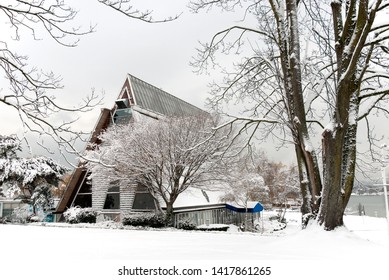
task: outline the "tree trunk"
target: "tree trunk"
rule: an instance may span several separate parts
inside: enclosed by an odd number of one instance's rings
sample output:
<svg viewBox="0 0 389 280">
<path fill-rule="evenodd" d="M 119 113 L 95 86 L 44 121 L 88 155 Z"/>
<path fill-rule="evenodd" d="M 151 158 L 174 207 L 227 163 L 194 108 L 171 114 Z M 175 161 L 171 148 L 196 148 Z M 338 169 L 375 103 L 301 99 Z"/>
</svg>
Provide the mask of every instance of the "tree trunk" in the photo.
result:
<svg viewBox="0 0 389 280">
<path fill-rule="evenodd" d="M 322 133 L 323 173 L 323 187 L 322 198 L 318 222 L 323 225 L 326 230 L 332 230 L 339 226 L 343 226 L 343 216 L 353 188 L 355 173 L 356 151 L 356 144 L 357 124 L 356 117 L 358 114 L 358 107 L 359 107 L 357 95 L 358 89 L 358 84 L 353 77 L 351 81 L 342 83 L 339 88 L 337 102 L 337 110 L 334 119 L 333 127 L 328 128 Z"/>
<path fill-rule="evenodd" d="M 174 226 L 174 219 L 173 208 L 174 210 L 173 206 L 173 202 L 169 201 L 167 202 L 166 203 L 166 220 L 167 226 Z"/>
<path fill-rule="evenodd" d="M 281 52 L 281 62 L 284 79 L 284 85 L 285 91 L 291 130 L 295 144 L 295 149 L 300 181 L 300 185 L 303 201 L 301 210 L 303 215 L 303 227 L 307 224 L 310 218 L 315 217 L 318 212 L 320 203 L 321 181 L 319 168 L 315 152 L 310 146 L 310 139 L 308 131 L 303 93 L 301 73 L 299 31 L 297 16 L 297 2 L 294 0 L 286 1 L 288 29 L 286 30 L 283 22 L 281 20 L 278 26 L 279 31 L 279 44 Z M 289 37 L 284 35 L 289 33 Z"/>
<path fill-rule="evenodd" d="M 319 217 L 319 223 L 324 225 L 326 230 L 330 230 L 343 225 L 343 215 L 351 194 L 354 182 L 356 152 L 355 145 L 351 146 L 347 152 L 342 147 L 342 142 L 347 143 L 350 141 L 355 141 L 355 137 L 346 142 L 342 138 L 345 133 L 341 133 L 341 129 L 337 129 L 333 132 L 326 130 L 323 134 L 323 181 L 324 185 L 322 195 L 322 199 Z M 356 132 L 356 126 L 352 128 L 352 133 Z M 346 136 L 346 140 L 348 140 L 348 136 Z"/>
<path fill-rule="evenodd" d="M 324 225 L 326 230 L 331 230 L 338 226 L 343 226 L 343 195 L 341 191 L 342 163 L 342 145 L 341 143 L 343 135 L 342 130 L 339 126 L 332 129 L 326 129 L 323 133 L 322 143 L 323 149 L 323 187 L 321 204 L 319 216 L 319 223 Z"/>
</svg>

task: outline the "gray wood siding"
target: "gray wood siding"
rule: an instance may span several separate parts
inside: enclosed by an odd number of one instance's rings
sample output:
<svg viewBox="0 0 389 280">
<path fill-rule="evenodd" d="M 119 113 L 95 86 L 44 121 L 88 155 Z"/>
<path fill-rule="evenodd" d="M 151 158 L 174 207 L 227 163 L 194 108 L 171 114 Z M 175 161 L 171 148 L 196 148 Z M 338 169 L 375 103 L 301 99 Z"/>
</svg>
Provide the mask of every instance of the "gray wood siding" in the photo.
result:
<svg viewBox="0 0 389 280">
<path fill-rule="evenodd" d="M 121 213 L 125 215 L 126 214 L 130 212 L 131 212 L 135 195 L 136 184 L 121 184 L 120 189 L 120 203 Z"/>
<path fill-rule="evenodd" d="M 92 178 L 92 208 L 98 211 L 104 210 L 103 209 L 108 189 L 109 181 L 106 176 L 99 176 L 99 174 L 94 174 Z"/>
</svg>

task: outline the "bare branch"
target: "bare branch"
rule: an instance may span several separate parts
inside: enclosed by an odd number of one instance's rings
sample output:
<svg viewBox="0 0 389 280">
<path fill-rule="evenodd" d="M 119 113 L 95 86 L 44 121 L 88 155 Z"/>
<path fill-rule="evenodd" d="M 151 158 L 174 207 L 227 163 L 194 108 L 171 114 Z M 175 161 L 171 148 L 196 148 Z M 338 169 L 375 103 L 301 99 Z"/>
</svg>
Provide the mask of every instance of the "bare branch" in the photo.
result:
<svg viewBox="0 0 389 280">
<path fill-rule="evenodd" d="M 197 13 L 201 11 L 199 10 L 205 10 L 209 11 L 210 10 L 214 7 L 220 8 L 225 11 L 234 11 L 236 7 L 241 7 L 241 0 L 201 0 L 197 1 L 190 1 L 188 5 L 188 6 L 192 12 Z"/>
<path fill-rule="evenodd" d="M 97 1 L 101 3 L 128 17 L 132 19 L 134 19 L 142 21 L 148 23 L 163 23 L 173 21 L 179 18 L 180 15 L 171 16 L 167 18 L 163 19 L 155 20 L 152 16 L 153 12 L 152 10 L 148 10 L 142 11 L 133 7 L 131 4 L 131 0 L 99 0 Z"/>
</svg>

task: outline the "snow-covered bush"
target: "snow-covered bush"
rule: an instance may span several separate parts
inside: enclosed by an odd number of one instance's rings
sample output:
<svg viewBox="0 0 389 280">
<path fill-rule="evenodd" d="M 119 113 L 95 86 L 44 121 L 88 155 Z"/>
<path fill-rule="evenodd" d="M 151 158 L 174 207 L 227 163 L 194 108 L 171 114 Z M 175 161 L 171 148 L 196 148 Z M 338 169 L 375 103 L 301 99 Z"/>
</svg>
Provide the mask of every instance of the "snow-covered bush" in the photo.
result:
<svg viewBox="0 0 389 280">
<path fill-rule="evenodd" d="M 160 213 L 138 213 L 136 214 L 131 214 L 123 218 L 122 221 L 123 225 L 140 226 L 150 227 L 157 228 L 165 227 L 167 222 L 166 216 L 164 214 Z"/>
<path fill-rule="evenodd" d="M 179 221 L 177 225 L 177 228 L 185 230 L 192 230 L 196 229 L 196 225 L 193 223 L 187 220 L 183 221 Z"/>
<path fill-rule="evenodd" d="M 28 222 L 32 214 L 29 205 L 24 205 L 14 209 L 12 213 L 10 218 L 11 222 L 16 223 L 24 223 Z"/>
<path fill-rule="evenodd" d="M 66 222 L 71 224 L 84 223 L 96 223 L 96 219 L 97 213 L 96 211 L 90 208 L 82 208 L 75 206 L 77 207 L 72 207 L 63 213 Z"/>
</svg>

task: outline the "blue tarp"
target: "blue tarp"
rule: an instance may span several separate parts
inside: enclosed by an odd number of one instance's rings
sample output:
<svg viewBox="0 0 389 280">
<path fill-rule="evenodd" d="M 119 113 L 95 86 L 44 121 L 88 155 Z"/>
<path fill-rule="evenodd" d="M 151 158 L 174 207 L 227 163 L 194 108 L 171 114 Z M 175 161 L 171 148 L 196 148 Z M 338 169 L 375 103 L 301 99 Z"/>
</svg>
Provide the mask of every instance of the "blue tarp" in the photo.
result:
<svg viewBox="0 0 389 280">
<path fill-rule="evenodd" d="M 264 208 L 259 202 L 257 203 L 252 205 L 248 205 L 247 209 L 244 207 L 239 206 L 235 206 L 228 204 L 226 204 L 226 208 L 232 211 L 240 213 L 255 213 L 260 212 L 264 210 Z"/>
</svg>

